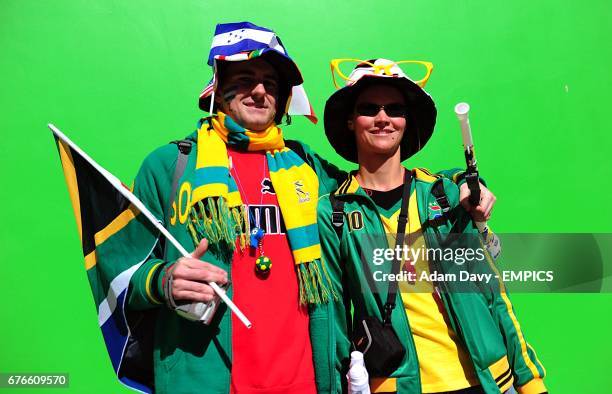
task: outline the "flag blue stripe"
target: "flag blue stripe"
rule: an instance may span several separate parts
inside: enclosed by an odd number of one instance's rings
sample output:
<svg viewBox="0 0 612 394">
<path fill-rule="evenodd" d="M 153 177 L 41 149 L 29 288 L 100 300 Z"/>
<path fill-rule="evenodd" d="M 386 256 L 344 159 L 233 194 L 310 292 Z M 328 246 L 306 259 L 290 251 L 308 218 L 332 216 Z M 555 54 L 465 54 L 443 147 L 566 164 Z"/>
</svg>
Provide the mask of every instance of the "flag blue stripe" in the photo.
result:
<svg viewBox="0 0 612 394">
<path fill-rule="evenodd" d="M 103 324 L 101 328 L 105 342 L 115 373 L 119 373 L 124 350 L 128 340 L 128 329 L 123 307 L 127 292 L 127 288 L 117 297 L 117 307 L 109 319 Z M 153 393 L 152 389 L 145 385 L 135 381 L 123 375 L 119 380 L 130 388 L 147 393 Z"/>
<path fill-rule="evenodd" d="M 153 393 L 152 389 L 140 383 L 130 379 L 124 376 L 119 379 L 121 382 L 129 387 L 134 389 L 148 394 Z"/>
<path fill-rule="evenodd" d="M 127 324 L 124 318 L 123 309 L 124 300 L 127 292 L 126 288 L 117 298 L 117 306 L 110 317 L 101 327 L 103 335 L 114 370 L 117 372 L 119 368 L 123 353 L 128 337 L 128 333 Z"/>
</svg>

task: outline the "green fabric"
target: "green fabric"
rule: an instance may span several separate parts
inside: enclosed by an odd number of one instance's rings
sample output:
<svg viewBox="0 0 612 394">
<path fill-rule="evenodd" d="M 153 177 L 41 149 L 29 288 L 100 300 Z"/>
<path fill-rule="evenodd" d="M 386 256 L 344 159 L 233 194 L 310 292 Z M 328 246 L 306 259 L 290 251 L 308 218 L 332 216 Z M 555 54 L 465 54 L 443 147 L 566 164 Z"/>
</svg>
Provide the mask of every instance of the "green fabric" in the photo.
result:
<svg viewBox="0 0 612 394">
<path fill-rule="evenodd" d="M 314 313 L 328 316 L 328 326 L 334 333 L 327 342 L 335 342 L 336 351 L 330 364 L 335 369 L 323 372 L 324 364 L 315 367 L 317 378 L 326 379 L 325 384 L 334 392 L 340 392 L 348 366 L 350 347 L 346 322 L 351 318 L 346 303 L 352 302 L 356 320 L 365 315 L 381 317 L 380 308 L 384 302 L 387 292 L 387 282 L 375 282 L 376 292 L 364 291 L 368 286 L 366 273 L 363 268 L 361 256 L 372 256 L 373 248 L 388 248 L 378 208 L 362 189 L 358 188 L 355 193 L 336 195 L 345 202 L 344 212 L 362 211 L 364 223 L 363 230 L 349 231 L 345 222 L 340 242 L 331 223 L 332 208 L 328 196 L 321 196 L 318 212 L 321 244 L 332 281 L 341 299 L 326 310 L 317 309 Z M 482 385 L 487 393 L 499 393 L 499 388 L 487 368 L 506 354 L 515 377 L 515 386 L 522 385 L 535 378 L 522 359 L 517 332 L 499 292 L 493 285 L 488 291 L 468 293 L 446 292 L 442 288 L 441 295 L 452 327 L 464 341 Z M 396 307 L 392 314 L 392 323 L 401 341 L 406 345 L 407 355 L 402 364 L 391 376 L 397 378 L 398 393 L 421 393 L 421 387 L 418 361 L 407 315 L 403 308 Z M 438 227 L 441 235 L 454 231 L 466 234 L 478 234 L 470 218 L 458 205 L 459 189 L 449 179 L 442 179 L 445 191 L 451 205 L 453 214 L 447 222 Z M 434 227 L 426 225 L 428 203 L 436 201 L 431 192 L 433 181 L 413 180 L 412 189 L 416 189 L 418 209 L 428 247 L 436 247 Z M 391 264 L 374 266 L 370 258 L 363 261 L 372 270 L 389 271 Z M 528 355 L 539 371 L 538 377 L 543 377 L 543 371 L 531 349 Z M 489 269 L 487 264 L 479 265 L 483 271 Z M 313 345 L 313 351 L 325 351 Z M 315 353 L 315 359 L 324 357 Z M 402 301 L 398 298 L 397 305 L 402 305 Z M 323 321 L 318 321 L 318 325 L 324 325 Z M 343 274 L 346 281 L 343 286 Z M 339 190 L 347 190 L 341 186 Z"/>
<path fill-rule="evenodd" d="M 457 183 L 457 177 L 465 173 L 465 168 L 453 168 L 445 170 L 441 170 L 436 174 L 452 181 L 458 185 L 456 186 L 460 186 L 467 182 L 465 178 L 460 179 Z M 479 179 L 482 185 L 487 186 L 486 182 L 481 176 Z"/>
<path fill-rule="evenodd" d="M 457 168 L 450 168 L 452 169 L 440 170 L 437 174 L 441 175 L 446 178 L 453 181 L 457 178 L 456 177 L 465 172 L 465 169 Z M 462 179 L 462 181 L 458 183 L 459 186 L 466 181 Z"/>
</svg>

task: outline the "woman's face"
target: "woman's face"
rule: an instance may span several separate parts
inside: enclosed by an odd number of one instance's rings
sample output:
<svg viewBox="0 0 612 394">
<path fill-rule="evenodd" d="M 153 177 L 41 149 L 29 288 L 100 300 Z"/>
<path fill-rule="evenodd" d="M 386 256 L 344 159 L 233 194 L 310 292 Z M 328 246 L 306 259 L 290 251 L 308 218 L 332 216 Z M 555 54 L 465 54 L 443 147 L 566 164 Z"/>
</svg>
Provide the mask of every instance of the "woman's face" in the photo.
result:
<svg viewBox="0 0 612 394">
<path fill-rule="evenodd" d="M 387 85 L 374 85 L 365 89 L 357 98 L 352 116 L 348 121 L 349 130 L 354 130 L 359 160 L 367 155 L 381 155 L 391 157 L 399 153 L 400 144 L 406 127 L 406 106 L 405 99 L 398 89 Z"/>
</svg>

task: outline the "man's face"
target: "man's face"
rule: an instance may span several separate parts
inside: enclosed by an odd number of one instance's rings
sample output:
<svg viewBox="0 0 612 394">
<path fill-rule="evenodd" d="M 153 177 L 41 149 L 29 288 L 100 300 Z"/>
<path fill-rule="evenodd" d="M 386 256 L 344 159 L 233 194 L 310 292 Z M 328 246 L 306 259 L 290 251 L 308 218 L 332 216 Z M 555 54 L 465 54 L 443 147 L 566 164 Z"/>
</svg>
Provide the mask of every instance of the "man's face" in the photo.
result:
<svg viewBox="0 0 612 394">
<path fill-rule="evenodd" d="M 358 97 L 355 103 L 354 112 L 348 123 L 348 128 L 354 131 L 359 159 L 368 155 L 381 155 L 387 157 L 400 154 L 399 148 L 406 126 L 406 119 L 404 115 L 397 114 L 406 110 L 405 98 L 396 88 L 385 85 L 374 85 L 365 89 Z"/>
<path fill-rule="evenodd" d="M 222 111 L 231 117 L 242 126 L 253 131 L 261 131 L 266 129 L 274 120 L 276 114 L 279 85 L 279 79 L 277 71 L 267 62 L 260 58 L 238 62 L 227 62 L 223 63 L 222 79 L 216 93 L 219 106 Z"/>
</svg>

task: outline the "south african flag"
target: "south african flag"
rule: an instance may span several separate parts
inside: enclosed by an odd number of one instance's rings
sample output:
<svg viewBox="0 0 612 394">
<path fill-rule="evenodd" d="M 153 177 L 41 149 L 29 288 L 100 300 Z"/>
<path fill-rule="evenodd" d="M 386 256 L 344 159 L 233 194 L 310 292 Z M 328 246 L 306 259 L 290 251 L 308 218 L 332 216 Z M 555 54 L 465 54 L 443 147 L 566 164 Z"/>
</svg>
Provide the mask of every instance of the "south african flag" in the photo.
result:
<svg viewBox="0 0 612 394">
<path fill-rule="evenodd" d="M 80 236 L 86 271 L 98 313 L 98 321 L 114 369 L 119 380 L 129 387 L 142 392 L 152 392 L 152 357 L 149 364 L 144 362 L 141 354 L 134 354 L 134 349 L 142 350 L 142 346 L 133 345 L 144 338 L 141 330 L 150 332 L 151 328 L 140 326 L 138 331 L 132 322 L 139 320 L 141 316 L 129 311 L 125 308 L 130 280 L 133 274 L 148 258 L 157 242 L 159 233 L 149 219 L 139 211 L 121 191 L 128 190 L 114 176 L 101 167 L 56 128 L 50 125 L 53 132 L 59 153 Z"/>
</svg>

